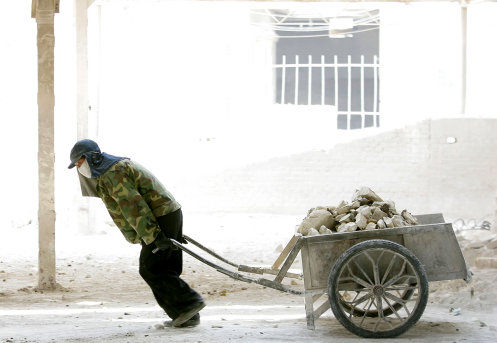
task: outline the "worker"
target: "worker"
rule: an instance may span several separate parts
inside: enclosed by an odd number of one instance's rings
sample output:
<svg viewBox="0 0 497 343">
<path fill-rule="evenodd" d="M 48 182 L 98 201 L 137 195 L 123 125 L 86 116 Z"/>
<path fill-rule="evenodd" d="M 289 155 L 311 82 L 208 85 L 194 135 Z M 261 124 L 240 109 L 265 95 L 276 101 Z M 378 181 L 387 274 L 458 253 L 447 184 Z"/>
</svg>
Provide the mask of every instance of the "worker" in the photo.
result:
<svg viewBox="0 0 497 343">
<path fill-rule="evenodd" d="M 182 250 L 177 248 L 170 239 L 185 243 L 182 233 L 183 220 L 181 206 L 153 174 L 142 166 L 128 158 L 113 156 L 101 151 L 97 143 L 89 139 L 82 139 L 75 144 L 70 153 L 70 168 L 77 167 L 83 196 L 96 196 L 101 198 L 113 220 L 128 242 L 142 245 L 139 261 L 139 273 L 150 287 L 157 302 L 171 319 L 165 322 L 165 326 L 178 327 L 191 327 L 200 324 L 200 310 L 206 306 L 203 298 L 184 281 L 180 277 L 182 270 Z"/>
</svg>

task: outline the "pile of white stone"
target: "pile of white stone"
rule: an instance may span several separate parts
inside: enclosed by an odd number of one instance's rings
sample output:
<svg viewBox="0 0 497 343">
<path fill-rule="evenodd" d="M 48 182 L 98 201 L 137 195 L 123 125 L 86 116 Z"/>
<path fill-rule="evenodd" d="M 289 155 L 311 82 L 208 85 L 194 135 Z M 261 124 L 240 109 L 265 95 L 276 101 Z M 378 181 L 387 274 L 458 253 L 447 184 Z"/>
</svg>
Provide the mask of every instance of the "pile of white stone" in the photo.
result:
<svg viewBox="0 0 497 343">
<path fill-rule="evenodd" d="M 309 210 L 307 215 L 297 229 L 298 233 L 307 236 L 357 231 L 362 230 L 373 230 L 418 225 L 417 219 L 405 209 L 398 214 L 394 202 L 389 200 L 384 201 L 373 191 L 367 187 L 363 187 L 354 192 L 353 199 L 350 203 L 343 201 L 337 206 L 332 206 L 328 207 L 322 206 L 316 207 Z"/>
</svg>

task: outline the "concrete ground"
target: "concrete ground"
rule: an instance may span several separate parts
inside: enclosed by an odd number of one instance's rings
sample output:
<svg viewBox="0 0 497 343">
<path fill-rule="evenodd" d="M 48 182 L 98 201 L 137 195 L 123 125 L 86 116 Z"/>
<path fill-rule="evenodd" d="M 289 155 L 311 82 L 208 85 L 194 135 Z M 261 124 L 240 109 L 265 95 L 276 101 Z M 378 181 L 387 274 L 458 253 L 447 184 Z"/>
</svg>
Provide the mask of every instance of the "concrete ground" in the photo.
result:
<svg viewBox="0 0 497 343">
<path fill-rule="evenodd" d="M 184 260 L 184 279 L 204 296 L 208 306 L 201 312 L 201 323 L 198 327 L 184 329 L 164 328 L 162 324 L 167 318 L 156 304 L 150 291 L 138 274 L 138 246 L 128 245 L 115 228 L 106 228 L 98 234 L 89 236 L 76 236 L 61 231 L 57 243 L 57 280 L 60 286 L 58 290 L 49 292 L 37 290 L 36 227 L 24 227 L 17 230 L 9 241 L 0 241 L 0 342 L 135 342 L 226 342 L 230 341 L 257 342 L 263 341 L 278 342 L 355 342 L 359 338 L 342 327 L 329 311 L 316 321 L 316 330 L 307 330 L 303 297 L 284 293 L 255 284 L 249 284 L 233 280 L 188 256 Z M 429 302 L 423 315 L 416 325 L 404 334 L 394 339 L 395 342 L 494 342 L 497 335 L 497 292 L 495 285 L 497 275 L 493 269 L 474 269 L 473 281 L 468 285 L 462 280 L 431 282 Z M 238 263 L 250 265 L 271 265 L 302 219 L 298 216 L 280 216 L 249 214 L 221 214 L 205 216 L 190 214 L 185 232 L 224 256 Z M 292 284 L 297 288 L 302 287 L 302 280 Z M 300 266 L 298 261 L 291 268 L 298 270 Z M 16 243 L 22 242 L 22 250 Z"/>
</svg>

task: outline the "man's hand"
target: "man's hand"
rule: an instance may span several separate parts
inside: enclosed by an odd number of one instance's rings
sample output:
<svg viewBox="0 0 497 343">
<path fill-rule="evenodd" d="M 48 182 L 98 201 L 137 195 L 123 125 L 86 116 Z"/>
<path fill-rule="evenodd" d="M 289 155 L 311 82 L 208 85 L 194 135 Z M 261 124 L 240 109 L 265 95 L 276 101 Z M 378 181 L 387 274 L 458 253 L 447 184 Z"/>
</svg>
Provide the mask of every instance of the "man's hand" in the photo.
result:
<svg viewBox="0 0 497 343">
<path fill-rule="evenodd" d="M 160 250 L 166 250 L 170 249 L 174 250 L 178 249 L 169 238 L 166 237 L 162 231 L 156 236 L 156 238 L 154 242 L 153 242 L 156 246 L 156 248 L 151 252 L 156 253 Z"/>
</svg>

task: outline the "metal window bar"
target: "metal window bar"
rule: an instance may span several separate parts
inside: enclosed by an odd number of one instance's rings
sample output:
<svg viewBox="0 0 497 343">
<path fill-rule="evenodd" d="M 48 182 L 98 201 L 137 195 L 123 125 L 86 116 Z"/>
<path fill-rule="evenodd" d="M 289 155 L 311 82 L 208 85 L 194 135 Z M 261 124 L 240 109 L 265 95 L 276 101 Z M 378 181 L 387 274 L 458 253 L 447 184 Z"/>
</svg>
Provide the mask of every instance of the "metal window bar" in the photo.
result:
<svg viewBox="0 0 497 343">
<path fill-rule="evenodd" d="M 352 80 L 351 57 L 349 54 L 347 60 L 348 61 L 347 68 L 347 113 L 350 113 L 352 108 L 351 104 L 352 98 Z M 348 122 L 348 126 L 347 129 L 351 128 L 351 123 L 352 117 L 351 115 L 347 115 Z"/>
<path fill-rule="evenodd" d="M 326 87 L 332 86 L 327 84 L 325 76 L 327 68 L 332 68 L 334 76 L 334 97 L 333 101 L 339 115 L 347 115 L 347 129 L 351 128 L 351 115 L 361 115 L 361 127 L 364 128 L 366 123 L 365 119 L 366 115 L 373 115 L 373 126 L 378 127 L 378 105 L 379 64 L 377 55 L 373 56 L 373 63 L 365 63 L 364 55 L 361 54 L 360 63 L 352 63 L 351 55 L 347 55 L 347 63 L 338 63 L 338 56 L 334 54 L 333 63 L 326 63 L 326 58 L 322 54 L 320 63 L 314 63 L 311 55 L 308 55 L 308 63 L 301 63 L 299 59 L 299 55 L 295 55 L 295 63 L 287 63 L 286 55 L 282 55 L 282 63 L 273 65 L 274 68 L 281 68 L 281 92 L 280 103 L 285 105 L 286 87 L 286 76 L 288 68 L 295 68 L 294 101 L 295 106 L 299 104 L 299 89 L 300 83 L 299 72 L 301 67 L 307 67 L 308 73 L 308 78 L 307 82 L 308 90 L 308 94 L 307 102 L 300 101 L 301 104 L 312 105 L 312 72 L 313 68 L 320 68 L 321 74 L 321 99 L 320 104 L 325 106 L 326 91 Z M 352 111 L 352 68 L 360 68 L 360 111 Z M 339 76 L 339 68 L 346 68 L 347 74 L 347 106 L 345 111 L 339 111 Z M 366 111 L 365 98 L 365 76 L 367 68 L 371 68 L 373 72 L 373 98 L 372 111 Z"/>
<path fill-rule="evenodd" d="M 364 80 L 364 55 L 361 55 L 360 75 L 360 79 L 361 83 L 360 82 L 361 102 L 361 112 L 364 113 L 365 111 L 365 99 Z M 365 120 L 366 116 L 362 114 L 361 118 L 362 122 L 361 127 L 364 128 L 365 126 Z"/>
<path fill-rule="evenodd" d="M 377 118 L 378 120 L 378 118 L 376 114 L 378 112 L 378 108 L 377 107 L 379 99 L 378 98 L 378 59 L 376 55 L 374 57 L 374 65 L 373 69 L 374 73 L 374 79 L 373 77 L 374 83 L 374 94 L 373 98 L 374 100 L 373 104 L 374 122 L 374 127 L 378 126 Z"/>
<path fill-rule="evenodd" d="M 295 94 L 294 100 L 294 104 L 297 105 L 298 105 L 299 86 L 299 65 L 300 67 L 299 61 L 299 57 L 300 56 L 296 55 L 295 72 L 295 91 L 294 96 Z"/>
<path fill-rule="evenodd" d="M 321 105 L 325 105 L 325 57 L 323 54 L 321 57 Z"/>
<path fill-rule="evenodd" d="M 334 87 L 335 92 L 335 96 L 334 100 L 335 102 L 335 106 L 338 112 L 339 105 L 338 88 L 338 58 L 336 54 L 334 57 L 334 63 L 333 67 L 334 69 L 334 73 L 335 89 Z"/>
<path fill-rule="evenodd" d="M 281 95 L 281 99 L 280 103 L 283 104 L 285 103 L 285 94 L 286 76 L 286 57 L 284 54 L 282 57 L 282 66 L 281 64 L 282 72 L 282 78 Z"/>
<path fill-rule="evenodd" d="M 312 55 L 309 55 L 308 58 L 308 105 L 311 105 L 312 103 L 312 91 L 311 93 L 312 87 Z"/>
</svg>

